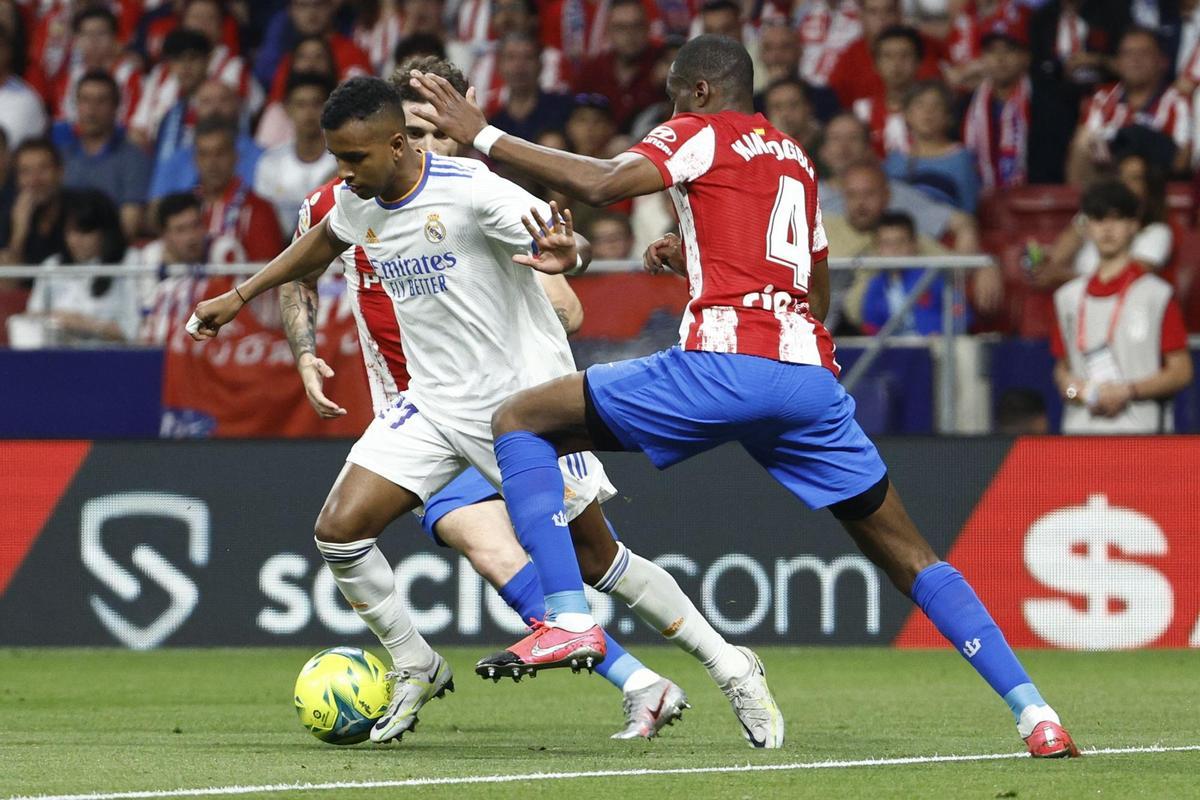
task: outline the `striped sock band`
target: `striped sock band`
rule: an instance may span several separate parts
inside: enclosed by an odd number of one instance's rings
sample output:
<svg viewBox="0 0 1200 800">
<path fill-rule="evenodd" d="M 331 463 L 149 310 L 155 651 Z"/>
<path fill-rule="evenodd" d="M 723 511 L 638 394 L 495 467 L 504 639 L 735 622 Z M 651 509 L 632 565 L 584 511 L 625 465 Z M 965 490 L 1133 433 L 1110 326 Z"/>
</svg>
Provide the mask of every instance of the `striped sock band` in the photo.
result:
<svg viewBox="0 0 1200 800">
<path fill-rule="evenodd" d="M 329 563 L 341 566 L 350 566 L 368 556 L 376 544 L 377 538 L 368 538 L 350 542 L 328 542 L 316 539 L 316 545 L 324 560 Z"/>
<path fill-rule="evenodd" d="M 606 593 L 610 592 L 624 575 L 629 566 L 629 552 L 623 543 L 617 541 L 618 552 L 608 570 L 600 580 L 595 583 L 594 588 L 598 591 Z"/>
</svg>

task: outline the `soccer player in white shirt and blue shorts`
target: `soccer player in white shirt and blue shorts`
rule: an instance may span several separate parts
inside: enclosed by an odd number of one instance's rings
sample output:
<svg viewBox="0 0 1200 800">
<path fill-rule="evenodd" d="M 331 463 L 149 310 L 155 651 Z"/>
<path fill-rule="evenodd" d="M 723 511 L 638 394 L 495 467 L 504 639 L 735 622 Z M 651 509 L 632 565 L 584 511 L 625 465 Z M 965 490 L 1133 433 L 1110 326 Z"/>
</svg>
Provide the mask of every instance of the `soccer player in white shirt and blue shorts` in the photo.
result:
<svg viewBox="0 0 1200 800">
<path fill-rule="evenodd" d="M 321 122 L 343 181 L 330 214 L 257 274 L 225 294 L 198 304 L 191 329 L 196 339 L 212 338 L 255 295 L 323 268 L 353 244 L 361 247 L 392 300 L 402 329 L 411 382 L 402 399 L 375 420 L 354 447 L 316 523 L 317 543 L 343 594 L 390 652 L 398 678 L 392 704 L 371 734 L 374 741 L 393 739 L 411 728 L 421 707 L 450 686 L 450 668 L 417 633 L 395 594 L 390 567 L 374 540 L 395 517 L 421 506 L 469 466 L 475 466 L 495 487 L 501 484 L 489 427 L 494 410 L 508 394 L 575 370 L 563 329 L 531 270 L 560 274 L 586 264 L 586 241 L 574 235 L 568 211 L 560 215 L 474 160 L 440 157 L 408 147 L 400 96 L 395 86 L 376 78 L 355 78 L 342 85 L 327 102 Z M 757 746 L 777 746 L 783 742 L 783 722 L 753 653 L 729 644 L 705 621 L 668 573 L 616 542 L 597 504 L 615 492 L 591 453 L 578 453 L 561 461 L 564 507 L 558 523 L 571 530 L 580 563 L 570 565 L 700 660 L 730 699 L 747 739 Z M 606 656 L 605 634 L 586 615 L 553 617 L 552 602 L 541 630 L 568 630 L 583 616 L 591 623 L 545 650 L 540 666 L 591 666 Z M 484 659 L 475 670 L 485 677 L 518 677 L 536 670 Z M 602 580 L 619 571 L 621 580 Z"/>
</svg>

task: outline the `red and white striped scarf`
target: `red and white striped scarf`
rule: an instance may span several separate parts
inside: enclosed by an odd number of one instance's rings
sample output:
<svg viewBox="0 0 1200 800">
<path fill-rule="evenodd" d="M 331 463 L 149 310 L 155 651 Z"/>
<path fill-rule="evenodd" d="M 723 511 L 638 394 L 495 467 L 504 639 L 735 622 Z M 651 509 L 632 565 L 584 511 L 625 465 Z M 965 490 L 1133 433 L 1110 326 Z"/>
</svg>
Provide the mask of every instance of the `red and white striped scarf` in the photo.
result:
<svg viewBox="0 0 1200 800">
<path fill-rule="evenodd" d="M 985 80 L 975 92 L 968 108 L 964 124 L 964 141 L 966 146 L 975 152 L 979 171 L 984 189 L 1004 188 L 1026 184 L 1027 177 L 1028 139 L 1030 125 L 1031 85 L 1029 77 L 1023 77 L 1012 94 L 1002 105 L 996 127 L 998 135 L 993 138 L 992 107 L 994 88 L 991 80 Z"/>
<path fill-rule="evenodd" d="M 891 153 L 908 153 L 910 149 L 910 137 L 904 117 L 903 111 L 890 109 L 883 95 L 857 99 L 852 105 L 852 109 L 856 116 L 869 127 L 872 145 L 877 155 L 883 157 Z"/>
<path fill-rule="evenodd" d="M 1089 25 L 1074 10 L 1064 8 L 1059 18 L 1056 34 L 1056 53 L 1060 61 L 1065 64 L 1073 55 L 1084 51 L 1089 31 Z"/>
</svg>

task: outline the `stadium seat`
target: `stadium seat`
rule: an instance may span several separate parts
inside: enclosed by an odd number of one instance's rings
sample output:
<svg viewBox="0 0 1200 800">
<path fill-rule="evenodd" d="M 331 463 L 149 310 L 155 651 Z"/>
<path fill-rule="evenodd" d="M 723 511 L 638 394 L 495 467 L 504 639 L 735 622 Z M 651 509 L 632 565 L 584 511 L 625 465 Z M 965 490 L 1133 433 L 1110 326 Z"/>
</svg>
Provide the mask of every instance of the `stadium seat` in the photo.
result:
<svg viewBox="0 0 1200 800">
<path fill-rule="evenodd" d="M 7 320 L 10 316 L 20 313 L 26 308 L 29 294 L 28 290 L 19 288 L 0 288 L 0 347 L 8 346 Z"/>
</svg>

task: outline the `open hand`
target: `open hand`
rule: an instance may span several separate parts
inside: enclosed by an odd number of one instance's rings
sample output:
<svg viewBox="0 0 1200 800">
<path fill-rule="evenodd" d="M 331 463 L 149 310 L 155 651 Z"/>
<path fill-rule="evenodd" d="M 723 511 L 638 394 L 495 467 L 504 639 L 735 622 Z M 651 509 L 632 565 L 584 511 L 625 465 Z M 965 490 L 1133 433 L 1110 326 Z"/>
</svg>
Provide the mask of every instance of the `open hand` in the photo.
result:
<svg viewBox="0 0 1200 800">
<path fill-rule="evenodd" d="M 329 419 L 345 416 L 348 412 L 326 396 L 323 391 L 323 383 L 325 379 L 333 377 L 335 373 L 323 360 L 310 353 L 306 353 L 300 357 L 298 367 L 308 400 L 320 417 L 324 419 Z"/>
<path fill-rule="evenodd" d="M 431 123 L 455 141 L 463 145 L 471 145 L 478 134 L 487 124 L 486 119 L 476 103 L 474 86 L 468 89 L 466 97 L 458 93 L 450 83 L 440 76 L 413 70 L 410 79 L 411 86 L 419 91 L 428 103 L 433 106 L 434 112 L 418 107 L 412 109 L 413 113 Z"/>
<path fill-rule="evenodd" d="M 644 269 L 651 274 L 661 273 L 665 268 L 684 276 L 687 274 L 683 256 L 682 243 L 680 237 L 673 233 L 669 233 L 649 244 L 644 254 L 643 259 Z"/>
<path fill-rule="evenodd" d="M 522 223 L 532 238 L 535 248 L 535 253 L 531 255 L 518 254 L 511 257 L 514 263 L 520 264 L 548 274 L 560 274 L 574 268 L 577 263 L 578 254 L 571 213 L 567 208 L 560 213 L 557 202 L 552 201 L 549 205 L 551 214 L 549 223 L 544 221 L 536 208 L 531 208 L 529 217 L 523 216 Z"/>
</svg>

